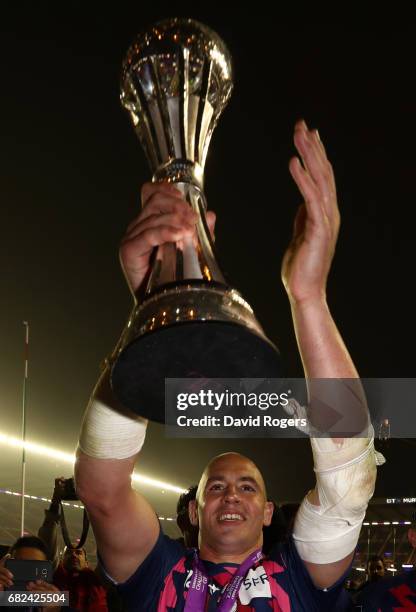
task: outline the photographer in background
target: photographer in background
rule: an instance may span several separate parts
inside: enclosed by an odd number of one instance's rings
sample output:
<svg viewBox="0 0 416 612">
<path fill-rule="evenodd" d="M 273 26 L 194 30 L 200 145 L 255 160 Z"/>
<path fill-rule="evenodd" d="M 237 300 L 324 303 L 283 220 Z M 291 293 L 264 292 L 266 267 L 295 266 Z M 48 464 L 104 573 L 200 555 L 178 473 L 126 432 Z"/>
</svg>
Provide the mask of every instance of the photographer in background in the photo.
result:
<svg viewBox="0 0 416 612">
<path fill-rule="evenodd" d="M 58 526 L 63 523 L 63 512 L 61 506 L 61 501 L 67 499 L 77 500 L 72 479 L 60 477 L 55 479 L 55 484 L 50 506 L 45 512 L 45 519 L 38 532 L 45 543 L 48 554 L 53 563 L 54 575 L 54 581 L 61 591 L 69 591 L 70 607 L 83 612 L 108 612 L 106 590 L 97 574 L 89 567 L 85 549 L 75 543 L 67 542 L 61 561 L 59 557 L 58 544 Z"/>
<path fill-rule="evenodd" d="M 61 591 L 69 591 L 69 599 L 71 607 L 84 612 L 106 612 L 108 611 L 106 590 L 96 573 L 89 567 L 85 549 L 74 547 L 66 547 L 63 554 L 62 560 L 57 569 L 54 575 L 54 581 Z"/>
</svg>

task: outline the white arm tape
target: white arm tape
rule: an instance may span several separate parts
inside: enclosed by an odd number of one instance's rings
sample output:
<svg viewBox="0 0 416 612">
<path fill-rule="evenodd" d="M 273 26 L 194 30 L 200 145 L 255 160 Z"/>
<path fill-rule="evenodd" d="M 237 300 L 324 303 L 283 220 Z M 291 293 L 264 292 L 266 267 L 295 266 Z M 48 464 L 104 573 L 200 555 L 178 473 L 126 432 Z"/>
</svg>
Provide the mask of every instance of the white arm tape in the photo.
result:
<svg viewBox="0 0 416 612">
<path fill-rule="evenodd" d="M 146 434 L 147 420 L 123 408 L 114 395 L 110 386 L 108 368 L 101 376 L 91 397 L 83 420 L 78 447 L 86 455 L 101 459 L 125 459 L 137 454 L 142 448 Z"/>
<path fill-rule="evenodd" d="M 317 482 L 316 490 L 319 496 L 319 506 L 314 505 L 305 497 L 300 507 L 295 520 L 293 536 L 300 557 L 305 561 L 320 564 L 332 563 L 344 558 L 353 551 L 357 543 L 368 503 L 374 492 L 376 473 L 376 466 L 385 463 L 384 457 L 374 449 L 374 433 L 371 427 L 370 438 L 343 438 L 339 444 L 330 438 L 311 438 Z"/>
</svg>

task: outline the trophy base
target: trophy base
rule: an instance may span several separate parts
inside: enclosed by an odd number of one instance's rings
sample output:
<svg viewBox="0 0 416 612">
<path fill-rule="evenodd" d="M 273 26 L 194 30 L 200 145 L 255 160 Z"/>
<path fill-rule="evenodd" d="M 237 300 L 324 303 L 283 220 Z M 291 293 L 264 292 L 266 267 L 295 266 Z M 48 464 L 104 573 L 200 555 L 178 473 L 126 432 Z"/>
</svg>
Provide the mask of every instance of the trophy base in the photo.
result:
<svg viewBox="0 0 416 612">
<path fill-rule="evenodd" d="M 250 330 L 246 326 L 235 323 L 216 321 L 198 321 L 177 324 L 160 328 L 142 335 L 126 346 L 121 352 L 112 368 L 111 383 L 113 391 L 123 405 L 141 416 L 160 423 L 165 422 L 165 378 L 277 378 L 282 376 L 282 366 L 279 353 L 274 345 Z"/>
</svg>

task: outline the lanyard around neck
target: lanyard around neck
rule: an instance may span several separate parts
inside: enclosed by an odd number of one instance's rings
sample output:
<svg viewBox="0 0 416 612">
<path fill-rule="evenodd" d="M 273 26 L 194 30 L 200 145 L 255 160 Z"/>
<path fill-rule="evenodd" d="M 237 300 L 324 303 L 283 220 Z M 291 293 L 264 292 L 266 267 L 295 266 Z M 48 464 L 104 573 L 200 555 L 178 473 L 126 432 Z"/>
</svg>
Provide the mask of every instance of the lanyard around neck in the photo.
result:
<svg viewBox="0 0 416 612">
<path fill-rule="evenodd" d="M 185 608 L 185 612 L 203 612 L 207 595 L 209 579 L 202 562 L 199 557 L 197 551 L 195 551 L 192 577 L 186 600 Z M 229 612 L 232 608 L 238 596 L 240 587 L 249 569 L 259 561 L 262 557 L 262 553 L 261 549 L 257 549 L 248 556 L 239 567 L 224 590 L 219 599 L 217 606 L 218 612 Z"/>
</svg>

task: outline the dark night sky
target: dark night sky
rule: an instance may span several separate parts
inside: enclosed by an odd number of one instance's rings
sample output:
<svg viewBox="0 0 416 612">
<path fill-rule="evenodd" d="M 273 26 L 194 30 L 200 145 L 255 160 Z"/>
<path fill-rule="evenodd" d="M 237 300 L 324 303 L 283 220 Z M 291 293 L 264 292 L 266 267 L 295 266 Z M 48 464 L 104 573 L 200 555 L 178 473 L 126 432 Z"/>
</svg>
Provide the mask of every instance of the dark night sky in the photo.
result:
<svg viewBox="0 0 416 612">
<path fill-rule="evenodd" d="M 164 9 L 160 2 L 143 9 L 143 4 L 124 2 L 105 8 L 97 4 L 68 3 L 66 15 L 52 3 L 39 2 L 36 9 L 25 7 L 3 15 L 0 42 L 1 64 L 1 173 L 0 430 L 15 435 L 19 434 L 24 318 L 31 326 L 28 438 L 71 452 L 74 448 L 83 410 L 98 373 L 98 364 L 114 347 L 132 303 L 119 269 L 116 249 L 125 228 L 138 209 L 140 183 L 150 177 L 144 157 L 118 96 L 120 62 L 137 31 L 158 19 L 173 15 L 194 17 L 215 29 L 227 43 L 234 59 L 235 87 L 232 99 L 215 131 L 206 168 L 206 191 L 209 204 L 217 213 L 217 247 L 222 267 L 235 286 L 248 298 L 267 333 L 281 348 L 290 375 L 301 375 L 288 304 L 280 279 L 280 262 L 289 240 L 293 218 L 300 198 L 286 167 L 293 152 L 292 131 L 295 121 L 303 116 L 312 127 L 318 127 L 335 170 L 343 222 L 328 291 L 330 307 L 363 377 L 414 377 L 414 230 L 415 100 L 413 91 L 414 47 L 413 30 L 373 25 L 348 26 L 271 20 L 259 6 L 259 15 L 242 8 L 235 12 L 216 3 L 205 9 Z M 185 486 L 197 479 L 206 459 L 220 450 L 247 448 L 246 441 L 165 441 L 160 427 L 152 427 L 140 466 L 144 473 Z M 275 499 L 299 499 L 313 480 L 308 442 L 300 440 L 249 442 L 250 454 L 265 470 Z M 379 494 L 414 494 L 414 483 L 396 476 L 403 462 L 411 462 L 415 446 L 400 440 L 393 444 L 377 485 Z"/>
</svg>

